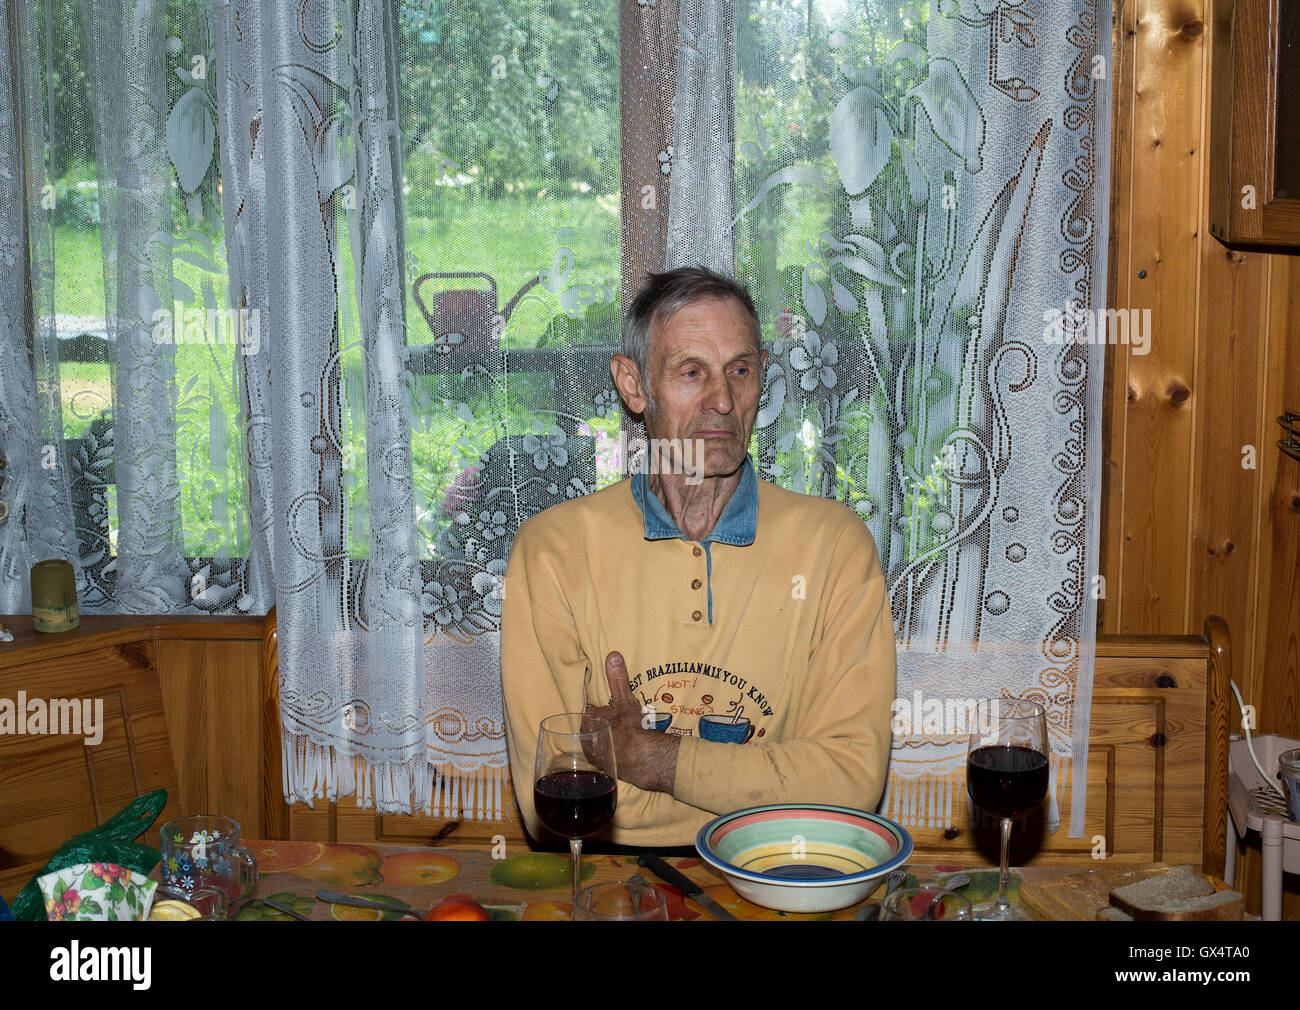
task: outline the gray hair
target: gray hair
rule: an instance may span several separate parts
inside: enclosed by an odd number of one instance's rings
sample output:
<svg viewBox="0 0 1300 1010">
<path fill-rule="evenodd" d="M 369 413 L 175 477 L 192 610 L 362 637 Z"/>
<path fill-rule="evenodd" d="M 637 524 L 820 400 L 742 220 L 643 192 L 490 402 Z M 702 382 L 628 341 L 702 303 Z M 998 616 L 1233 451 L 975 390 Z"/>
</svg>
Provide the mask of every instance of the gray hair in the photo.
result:
<svg viewBox="0 0 1300 1010">
<path fill-rule="evenodd" d="M 691 304 L 707 299 L 732 298 L 741 304 L 750 318 L 755 342 L 760 352 L 762 348 L 761 329 L 755 304 L 747 289 L 735 280 L 701 266 L 679 268 L 661 273 L 650 273 L 628 310 L 623 331 L 622 352 L 635 363 L 641 378 L 647 403 L 647 415 L 652 415 L 658 410 L 651 393 L 647 369 L 653 325 L 666 325 L 676 313 Z"/>
</svg>

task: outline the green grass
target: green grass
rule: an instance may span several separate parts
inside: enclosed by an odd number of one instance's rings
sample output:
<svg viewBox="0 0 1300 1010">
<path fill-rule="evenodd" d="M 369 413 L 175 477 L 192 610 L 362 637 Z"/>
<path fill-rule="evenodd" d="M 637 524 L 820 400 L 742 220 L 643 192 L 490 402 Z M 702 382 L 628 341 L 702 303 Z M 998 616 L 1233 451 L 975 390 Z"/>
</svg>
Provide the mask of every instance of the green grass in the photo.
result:
<svg viewBox="0 0 1300 1010">
<path fill-rule="evenodd" d="M 618 283 L 619 275 L 619 222 L 615 197 L 538 198 L 521 195 L 488 202 L 449 194 L 447 214 L 441 218 L 413 217 L 406 219 L 406 252 L 415 259 L 417 276 L 422 273 L 479 271 L 493 274 L 498 286 L 498 305 L 502 307 L 524 283 L 541 271 L 555 268 L 561 247 L 572 251 L 574 264 L 566 285 Z M 55 310 L 58 314 L 101 317 L 104 312 L 103 264 L 98 231 L 61 225 L 55 228 Z M 516 346 L 533 346 L 549 326 L 550 315 L 538 301 L 549 297 L 551 311 L 557 310 L 554 298 L 538 293 L 521 304 L 507 336 Z M 173 264 L 175 277 L 199 293 L 204 277 L 211 279 L 218 306 L 226 306 L 228 284 L 224 269 L 210 272 L 176 258 Z M 405 288 L 409 343 L 427 343 L 433 338 L 412 294 L 409 278 Z M 349 303 L 355 299 L 355 276 L 346 227 L 340 227 L 340 258 L 343 264 L 342 295 Z M 482 279 L 428 281 L 420 290 L 426 301 L 438 288 L 486 286 Z M 570 228 L 573 233 L 557 239 L 557 231 Z M 219 248 L 218 265 L 224 263 L 224 249 Z"/>
<path fill-rule="evenodd" d="M 484 271 L 497 278 L 499 308 L 538 270 L 565 269 L 560 248 L 572 251 L 573 267 L 564 287 L 617 283 L 619 267 L 618 219 L 608 198 L 537 199 L 531 195 L 486 202 L 450 194 L 447 221 L 414 217 L 406 221 L 406 248 L 418 259 L 417 272 Z M 210 555 L 221 545 L 237 556 L 247 549 L 235 518 L 245 509 L 237 389 L 232 385 L 236 347 L 212 341 L 204 346 L 180 343 L 175 347 L 176 461 L 186 555 Z M 437 375 L 418 378 L 414 391 L 412 447 L 415 482 L 425 505 L 417 499 L 417 522 L 429 539 L 446 520 L 435 515 L 452 480 L 506 431 L 525 432 L 548 416 L 533 407 L 532 382 L 513 380 L 508 403 L 504 384 L 485 376 L 471 379 Z M 62 225 L 55 229 L 55 312 L 65 315 L 100 317 L 104 311 L 103 269 L 98 231 Z M 109 364 L 92 362 L 62 362 L 59 369 L 65 438 L 79 438 L 100 413 L 112 410 L 113 390 Z M 508 346 L 529 347 L 556 336 L 548 332 L 561 310 L 556 298 L 538 286 L 521 302 L 504 336 Z M 208 270 L 175 257 L 174 277 L 196 294 L 209 282 L 218 307 L 228 306 L 224 255 L 218 239 L 215 269 Z M 347 492 L 355 505 L 366 499 L 366 434 L 345 424 Z M 344 395 L 360 401 L 344 404 L 345 417 L 364 417 L 361 353 L 355 348 L 343 354 Z M 428 343 L 433 337 L 406 284 L 408 344 Z M 341 227 L 342 299 L 350 311 L 355 301 L 354 274 L 347 231 Z M 363 519 L 355 520 L 348 552 L 361 558 L 367 554 L 369 533 Z M 428 282 L 424 295 L 440 287 L 479 286 L 477 281 Z M 617 421 L 591 419 L 603 428 Z M 225 452 L 217 456 L 212 447 L 224 443 Z M 556 239 L 559 228 L 573 229 Z"/>
</svg>

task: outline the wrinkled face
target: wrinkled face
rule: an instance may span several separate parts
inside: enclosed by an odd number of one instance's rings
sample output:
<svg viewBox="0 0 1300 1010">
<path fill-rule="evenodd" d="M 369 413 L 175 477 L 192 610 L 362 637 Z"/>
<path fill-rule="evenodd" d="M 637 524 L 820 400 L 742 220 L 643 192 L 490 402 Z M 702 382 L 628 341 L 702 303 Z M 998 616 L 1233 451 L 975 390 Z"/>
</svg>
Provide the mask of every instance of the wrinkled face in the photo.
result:
<svg viewBox="0 0 1300 1010">
<path fill-rule="evenodd" d="M 757 348 L 750 318 L 742 304 L 733 298 L 714 298 L 695 302 L 678 311 L 666 324 L 653 327 L 646 378 L 657 409 L 644 419 L 649 439 L 697 439 L 704 452 L 702 473 L 698 455 L 693 456 L 699 477 L 716 477 L 733 473 L 744 463 L 759 403 L 766 355 Z"/>
</svg>

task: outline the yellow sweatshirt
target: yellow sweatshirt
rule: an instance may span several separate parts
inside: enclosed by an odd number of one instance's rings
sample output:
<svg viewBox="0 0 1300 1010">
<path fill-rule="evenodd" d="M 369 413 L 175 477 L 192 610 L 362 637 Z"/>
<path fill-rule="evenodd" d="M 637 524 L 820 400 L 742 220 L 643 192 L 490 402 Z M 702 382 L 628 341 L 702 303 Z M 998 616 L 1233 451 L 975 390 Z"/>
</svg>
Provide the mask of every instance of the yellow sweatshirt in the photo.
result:
<svg viewBox="0 0 1300 1010">
<path fill-rule="evenodd" d="M 715 815 L 758 803 L 823 802 L 873 810 L 881 798 L 889 753 L 891 706 L 895 693 L 895 646 L 891 614 L 878 554 L 863 520 L 838 502 L 793 493 L 756 478 L 747 460 L 745 477 L 714 531 L 703 543 L 688 542 L 645 486 L 644 474 L 546 510 L 521 525 L 509 559 L 503 604 L 502 671 L 511 774 L 521 815 L 534 838 L 551 838 L 534 814 L 532 787 L 538 725 L 548 715 L 610 703 L 604 657 L 618 650 L 626 660 L 633 696 L 673 719 L 667 731 L 681 735 L 673 794 L 645 791 L 620 780 L 614 825 L 600 837 L 621 844 L 652 846 L 692 844 L 699 828 Z M 743 743 L 701 738 L 702 715 L 719 716 L 705 733 L 749 737 Z"/>
</svg>

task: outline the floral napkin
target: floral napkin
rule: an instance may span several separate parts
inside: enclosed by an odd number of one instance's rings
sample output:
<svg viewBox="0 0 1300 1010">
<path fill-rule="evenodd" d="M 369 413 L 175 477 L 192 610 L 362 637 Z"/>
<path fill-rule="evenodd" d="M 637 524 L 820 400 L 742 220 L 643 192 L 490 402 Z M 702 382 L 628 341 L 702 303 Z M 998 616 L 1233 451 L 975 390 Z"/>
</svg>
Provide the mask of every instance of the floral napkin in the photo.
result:
<svg viewBox="0 0 1300 1010">
<path fill-rule="evenodd" d="M 130 870 L 143 879 L 158 863 L 161 857 L 158 849 L 131 841 L 147 830 L 166 805 L 167 791 L 160 789 L 138 797 L 106 822 L 68 840 L 33 877 L 14 900 L 11 910 L 13 918 L 18 921 L 40 921 L 46 918 L 44 895 L 39 880 L 61 870 L 85 866 L 109 864 Z"/>
<path fill-rule="evenodd" d="M 67 867 L 40 877 L 38 883 L 45 902 L 46 917 L 50 921 L 141 921 L 146 919 L 158 884 L 125 867 L 110 863 L 87 863 Z"/>
</svg>

